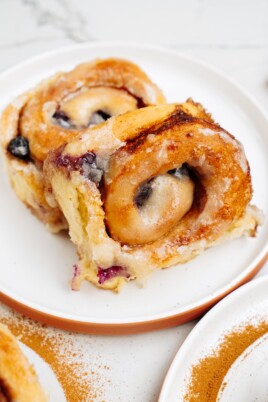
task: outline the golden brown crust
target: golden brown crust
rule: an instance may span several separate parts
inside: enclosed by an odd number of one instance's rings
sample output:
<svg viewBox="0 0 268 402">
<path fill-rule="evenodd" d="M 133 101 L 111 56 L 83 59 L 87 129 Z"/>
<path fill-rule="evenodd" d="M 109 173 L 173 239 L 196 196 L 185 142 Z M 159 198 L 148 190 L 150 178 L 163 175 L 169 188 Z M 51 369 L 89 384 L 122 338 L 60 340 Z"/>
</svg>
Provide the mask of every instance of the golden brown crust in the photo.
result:
<svg viewBox="0 0 268 402">
<path fill-rule="evenodd" d="M 35 371 L 21 351 L 15 337 L 11 333 L 4 325 L 0 324 L 0 400 L 10 402 L 16 401 L 19 402 L 44 402 L 48 400 L 39 384 Z"/>
<path fill-rule="evenodd" d="M 194 101 L 193 100 L 192 98 L 188 98 L 186 102 L 182 105 L 184 111 L 189 114 L 193 117 L 200 118 L 206 120 L 206 121 L 211 123 L 215 123 L 210 113 L 204 108 L 202 104 Z"/>
<path fill-rule="evenodd" d="M 61 212 L 51 194 L 48 193 L 48 202 L 44 193 L 43 162 L 49 150 L 54 149 L 83 132 L 93 115 L 100 119 L 99 110 L 108 116 L 120 114 L 143 106 L 166 102 L 162 93 L 141 69 L 133 63 L 118 59 L 108 59 L 104 60 L 96 60 L 90 63 L 83 63 L 70 72 L 59 73 L 45 81 L 32 90 L 21 96 L 11 103 L 3 112 L 0 123 L 1 141 L 5 156 L 12 185 L 18 196 L 33 212 L 40 219 L 53 231 L 67 229 L 67 224 Z M 28 159 L 24 161 L 13 156 L 6 150 L 11 141 L 18 136 L 19 134 L 29 142 L 30 154 Z M 56 117 L 58 112 L 58 116 L 63 115 L 63 121 Z"/>
<path fill-rule="evenodd" d="M 57 108 L 66 98 L 78 93 L 86 88 L 98 87 L 115 88 L 122 90 L 122 96 L 125 90 L 141 102 L 143 106 L 153 105 L 166 102 L 160 90 L 152 83 L 148 77 L 139 67 L 134 64 L 124 60 L 114 59 L 108 59 L 106 60 L 98 60 L 91 63 L 85 63 L 78 66 L 72 71 L 58 75 L 54 81 L 48 86 L 35 93 L 35 94 L 24 107 L 21 114 L 20 123 L 20 133 L 24 136 L 29 139 L 31 146 L 31 152 L 34 158 L 40 161 L 44 160 L 49 150 L 54 149 L 73 138 L 77 135 L 77 129 L 66 129 L 63 127 L 59 128 L 51 119 L 53 114 Z"/>
<path fill-rule="evenodd" d="M 247 208 L 253 194 L 249 168 L 242 145 L 230 134 L 215 123 L 201 105 L 188 100 L 184 105 L 166 105 L 142 109 L 112 119 L 104 125 L 90 130 L 60 149 L 50 154 L 45 164 L 45 169 L 56 197 L 69 223 L 71 237 L 78 248 L 80 257 L 78 281 L 85 277 L 100 287 L 118 289 L 125 280 L 144 276 L 156 268 L 164 268 L 173 264 L 187 261 L 221 239 L 246 234 L 251 235 L 259 222 L 256 211 Z M 194 197 L 189 211 L 185 210 L 181 218 L 179 211 L 178 195 L 185 183 L 186 176 L 195 183 Z M 122 276 L 100 283 L 100 268 L 105 269 L 116 267 L 124 267 L 126 272 L 116 268 Z M 94 168 L 77 169 L 77 162 L 84 158 L 88 151 L 96 155 Z M 137 193 L 149 183 L 151 190 L 145 196 L 145 204 L 137 204 Z M 91 169 L 103 170 L 103 180 L 100 186 L 93 182 Z M 182 167 L 188 172 L 185 177 L 179 170 L 177 178 L 170 178 L 171 172 Z M 104 148 L 103 144 L 104 135 L 106 140 Z"/>
</svg>

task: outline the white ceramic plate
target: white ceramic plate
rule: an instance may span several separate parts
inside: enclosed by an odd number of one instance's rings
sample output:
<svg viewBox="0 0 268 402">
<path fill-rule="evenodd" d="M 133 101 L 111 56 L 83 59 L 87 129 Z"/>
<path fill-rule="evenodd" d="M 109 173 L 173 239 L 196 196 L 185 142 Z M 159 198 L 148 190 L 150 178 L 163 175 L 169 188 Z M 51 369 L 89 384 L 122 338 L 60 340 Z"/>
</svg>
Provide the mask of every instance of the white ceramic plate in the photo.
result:
<svg viewBox="0 0 268 402">
<path fill-rule="evenodd" d="M 52 235 L 45 230 L 41 223 L 37 221 L 17 199 L 10 186 L 2 168 L 0 178 L 1 193 L 0 202 L 0 236 L 1 252 L 0 256 L 1 300 L 27 315 L 53 325 L 75 330 L 99 333 L 116 332 L 135 332 L 175 325 L 198 316 L 226 294 L 253 276 L 264 262 L 267 252 L 268 225 L 266 220 L 256 239 L 239 239 L 209 250 L 189 263 L 170 269 L 154 273 L 143 288 L 134 282 L 124 287 L 120 295 L 100 290 L 85 282 L 80 292 L 71 292 L 69 283 L 73 270 L 72 266 L 76 261 L 75 250 L 69 240 L 61 235 Z M 0 108 L 4 107 L 12 98 L 58 70 L 69 70 L 79 63 L 96 58 L 113 56 L 129 59 L 140 65 L 164 92 L 170 102 L 181 102 L 190 97 L 202 103 L 211 112 L 216 121 L 242 141 L 251 166 L 254 190 L 253 202 L 262 208 L 267 217 L 268 201 L 268 187 L 264 185 L 267 181 L 268 163 L 268 154 L 267 120 L 263 113 L 244 91 L 223 75 L 207 66 L 190 58 L 171 51 L 147 46 L 124 44 L 106 44 L 99 43 L 81 45 L 55 51 L 32 59 L 13 68 L 0 76 Z"/>
<path fill-rule="evenodd" d="M 243 328 L 244 323 L 255 325 L 262 321 L 268 322 L 268 298 L 267 294 L 268 284 L 268 274 L 246 285 L 231 294 L 219 303 L 199 322 L 186 339 L 176 356 L 168 372 L 158 402 L 184 402 L 188 391 L 192 373 L 191 368 L 197 365 L 200 360 L 207 356 L 211 356 L 223 340 L 225 335 L 234 331 L 239 327 Z M 268 384 L 267 380 L 268 364 L 268 332 L 247 348 L 234 362 L 223 379 L 217 398 L 217 402 L 261 402 L 268 401 Z"/>
<path fill-rule="evenodd" d="M 41 386 L 45 391 L 49 399 L 49 401 L 66 402 L 66 398 L 65 398 L 63 390 L 50 366 L 36 353 L 31 349 L 25 345 L 19 342 L 20 347 L 30 363 L 33 367 L 38 377 L 39 382 Z"/>
</svg>

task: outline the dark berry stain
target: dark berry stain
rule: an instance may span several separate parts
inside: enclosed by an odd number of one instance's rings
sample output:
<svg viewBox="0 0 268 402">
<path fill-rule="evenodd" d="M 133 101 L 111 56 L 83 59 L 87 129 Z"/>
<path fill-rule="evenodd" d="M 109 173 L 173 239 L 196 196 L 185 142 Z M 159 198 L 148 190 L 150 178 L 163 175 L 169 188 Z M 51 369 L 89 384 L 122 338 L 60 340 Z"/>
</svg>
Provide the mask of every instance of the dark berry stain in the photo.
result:
<svg viewBox="0 0 268 402">
<path fill-rule="evenodd" d="M 128 279 L 130 276 L 125 267 L 119 266 L 112 266 L 112 267 L 105 269 L 98 267 L 98 272 L 97 274 L 98 278 L 98 282 L 99 284 L 103 284 L 106 281 L 112 279 L 116 277 L 123 277 Z"/>
<path fill-rule="evenodd" d="M 61 167 L 61 166 L 70 168 L 70 170 L 78 170 L 82 167 L 83 163 L 87 163 L 92 164 L 96 161 L 96 156 L 94 152 L 89 152 L 79 157 L 73 157 L 69 155 L 64 155 L 60 154 L 57 159 L 55 164 L 59 167 Z"/>
<path fill-rule="evenodd" d="M 134 201 L 137 207 L 140 208 L 144 205 L 144 203 L 148 200 L 152 193 L 152 191 L 153 191 L 151 186 L 150 183 L 147 183 L 140 187 L 140 188 L 134 199 Z"/>
<path fill-rule="evenodd" d="M 28 139 L 20 135 L 10 141 L 7 148 L 8 152 L 17 158 L 25 161 L 29 161 L 30 159 L 30 152 L 29 143 Z"/>
<path fill-rule="evenodd" d="M 57 158 L 55 163 L 57 167 L 62 167 L 66 168 L 69 172 L 73 170 L 79 171 L 81 175 L 85 176 L 88 179 L 93 182 L 97 185 L 100 183 L 103 173 L 103 171 L 97 167 L 96 162 L 96 156 L 94 152 L 89 152 L 79 157 L 73 157 L 69 155 L 64 155 L 60 154 Z"/>
</svg>

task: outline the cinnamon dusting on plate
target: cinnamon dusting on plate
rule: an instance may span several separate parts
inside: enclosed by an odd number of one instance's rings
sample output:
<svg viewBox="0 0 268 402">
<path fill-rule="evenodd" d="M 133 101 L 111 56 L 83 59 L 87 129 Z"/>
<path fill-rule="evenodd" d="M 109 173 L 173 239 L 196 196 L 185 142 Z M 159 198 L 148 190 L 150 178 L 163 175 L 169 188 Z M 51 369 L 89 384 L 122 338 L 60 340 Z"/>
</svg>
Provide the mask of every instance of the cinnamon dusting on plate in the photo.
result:
<svg viewBox="0 0 268 402">
<path fill-rule="evenodd" d="M 217 348 L 213 350 L 211 354 L 199 360 L 197 364 L 192 367 L 191 372 L 191 376 L 187 387 L 187 391 L 183 398 L 184 402 L 215 402 L 221 386 L 226 386 L 226 383 L 222 384 L 228 371 L 237 358 L 252 344 L 258 339 L 266 333 L 268 333 L 268 322 L 262 321 L 256 325 L 248 323 L 235 328 L 232 332 L 225 335 L 222 341 Z"/>
<path fill-rule="evenodd" d="M 75 345 L 75 334 L 54 329 L 42 324 L 24 317 L 15 312 L 10 311 L 3 313 L 1 308 L 0 322 L 6 325 L 18 339 L 32 349 L 50 365 L 63 389 L 67 402 L 92 402 L 98 400 L 103 401 L 102 394 L 102 382 L 97 372 L 89 366 L 90 362 L 86 362 L 83 358 L 83 350 Z"/>
</svg>

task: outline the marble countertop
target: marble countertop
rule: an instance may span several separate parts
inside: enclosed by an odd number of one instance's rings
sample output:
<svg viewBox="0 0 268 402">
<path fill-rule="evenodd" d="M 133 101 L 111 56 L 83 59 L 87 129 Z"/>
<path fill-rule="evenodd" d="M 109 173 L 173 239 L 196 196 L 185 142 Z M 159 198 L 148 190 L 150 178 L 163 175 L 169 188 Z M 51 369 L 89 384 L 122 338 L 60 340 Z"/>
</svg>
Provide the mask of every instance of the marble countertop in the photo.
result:
<svg viewBox="0 0 268 402">
<path fill-rule="evenodd" d="M 190 54 L 224 71 L 246 88 L 263 106 L 267 111 L 268 105 L 268 4 L 267 0 L 227 0 L 223 2 L 217 2 L 213 0 L 191 0 L 187 1 L 177 0 L 138 0 L 131 2 L 120 0 L 107 1 L 103 0 L 94 1 L 90 0 L 0 0 L 0 70 L 3 70 L 31 56 L 66 45 L 88 41 L 127 41 L 144 42 L 161 45 Z M 110 381 L 104 382 L 102 395 L 96 397 L 93 401 L 155 402 L 167 370 L 178 349 L 196 322 L 192 322 L 175 328 L 144 334 L 115 337 L 88 336 L 88 346 L 91 350 L 92 359 L 100 361 L 99 375 L 103 375 L 101 367 L 106 364 L 110 367 Z M 258 275 L 268 273 L 267 263 Z M 110 386 L 112 381 L 115 398 L 111 399 Z"/>
</svg>

